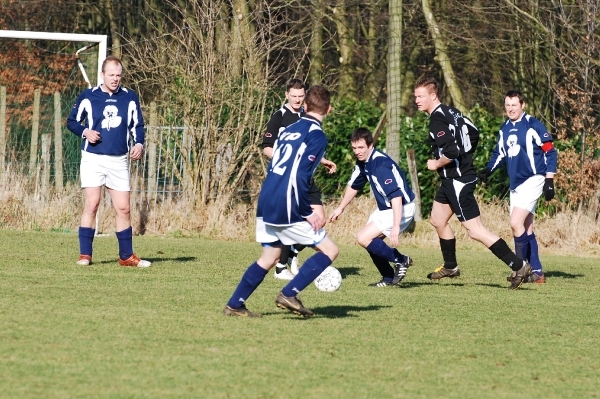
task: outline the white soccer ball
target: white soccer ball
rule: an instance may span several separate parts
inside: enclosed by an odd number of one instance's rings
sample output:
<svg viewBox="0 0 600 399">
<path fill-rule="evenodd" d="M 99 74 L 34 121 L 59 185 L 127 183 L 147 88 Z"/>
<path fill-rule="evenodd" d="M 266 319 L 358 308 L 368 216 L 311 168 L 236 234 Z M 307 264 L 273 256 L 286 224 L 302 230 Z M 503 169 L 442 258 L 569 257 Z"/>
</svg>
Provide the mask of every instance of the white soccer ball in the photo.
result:
<svg viewBox="0 0 600 399">
<path fill-rule="evenodd" d="M 325 292 L 332 292 L 337 290 L 340 288 L 342 281 L 342 277 L 340 271 L 334 267 L 329 266 L 313 281 L 318 290 Z"/>
</svg>

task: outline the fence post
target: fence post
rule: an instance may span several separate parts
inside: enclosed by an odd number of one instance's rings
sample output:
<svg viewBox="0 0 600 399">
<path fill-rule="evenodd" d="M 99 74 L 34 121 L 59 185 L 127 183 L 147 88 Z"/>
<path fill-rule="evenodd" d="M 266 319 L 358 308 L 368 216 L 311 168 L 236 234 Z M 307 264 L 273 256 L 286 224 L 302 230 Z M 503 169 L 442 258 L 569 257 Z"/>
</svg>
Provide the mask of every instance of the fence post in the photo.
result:
<svg viewBox="0 0 600 399">
<path fill-rule="evenodd" d="M 48 132 L 41 135 L 42 165 L 43 170 L 42 175 L 42 195 L 47 199 L 49 185 L 50 169 L 50 160 L 51 140 L 51 136 Z"/>
<path fill-rule="evenodd" d="M 32 123 L 32 128 L 30 148 L 30 153 L 29 172 L 31 175 L 34 173 L 37 159 L 38 147 L 39 124 L 40 114 L 40 89 L 35 89 L 34 94 L 33 112 Z"/>
<path fill-rule="evenodd" d="M 63 189 L 63 154 L 62 131 L 62 123 L 60 95 L 59 91 L 54 93 L 54 160 L 55 182 L 55 187 L 58 192 Z"/>
<path fill-rule="evenodd" d="M 415 154 L 414 150 L 411 149 L 407 151 L 407 158 L 408 170 L 410 175 L 412 188 L 415 195 L 415 214 L 414 221 L 418 222 L 422 221 L 421 206 L 421 196 L 418 181 L 417 169 L 416 165 Z"/>
<path fill-rule="evenodd" d="M 148 204 L 156 200 L 156 167 L 157 133 L 157 107 L 155 102 L 150 102 L 150 117 L 149 121 L 147 153 L 148 158 L 147 193 Z"/>
<path fill-rule="evenodd" d="M 5 167 L 6 157 L 6 145 L 7 139 L 6 120 L 7 122 L 6 113 L 6 86 L 0 86 L 0 173 L 3 173 Z"/>
</svg>

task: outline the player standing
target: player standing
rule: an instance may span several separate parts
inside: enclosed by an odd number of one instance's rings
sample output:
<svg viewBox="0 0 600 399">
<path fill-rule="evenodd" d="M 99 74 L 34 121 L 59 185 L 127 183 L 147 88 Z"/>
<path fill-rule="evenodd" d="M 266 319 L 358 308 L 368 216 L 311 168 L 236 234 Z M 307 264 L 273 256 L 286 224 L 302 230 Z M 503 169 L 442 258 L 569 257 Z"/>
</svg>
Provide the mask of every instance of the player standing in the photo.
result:
<svg viewBox="0 0 600 399">
<path fill-rule="evenodd" d="M 288 83 L 286 88 L 285 97 L 287 101 L 282 107 L 273 114 L 267 124 L 266 131 L 263 137 L 263 154 L 272 159 L 273 154 L 273 146 L 280 132 L 292 124 L 298 121 L 305 114 L 303 106 L 306 92 L 304 81 L 297 79 L 291 79 Z M 290 280 L 298 273 L 298 266 L 297 251 L 300 251 L 305 247 L 301 245 L 284 245 L 282 248 L 281 256 L 279 261 L 275 268 L 274 275 L 275 279 Z M 311 189 L 309 193 L 312 208 L 316 212 L 324 219 L 325 215 L 320 192 L 313 181 L 311 185 Z M 336 164 L 323 158 L 322 162 L 328 169 L 329 173 L 335 173 Z M 291 267 L 291 271 L 287 269 L 288 262 Z"/>
<path fill-rule="evenodd" d="M 351 134 L 351 144 L 357 162 L 339 206 L 334 210 L 329 219 L 330 223 L 337 220 L 346 207 L 361 190 L 368 181 L 371 185 L 371 189 L 377 203 L 378 209 L 370 215 L 366 226 L 361 229 L 356 235 L 357 242 L 366 249 L 382 277 L 381 281 L 369 285 L 379 287 L 397 285 L 405 278 L 408 267 L 412 264 L 412 259 L 396 250 L 400 233 L 408 228 L 414 217 L 415 210 L 414 195 L 407 181 L 403 172 L 393 159 L 386 154 L 374 148 L 374 141 L 371 132 L 365 128 L 358 128 Z M 388 246 L 382 239 L 388 236 L 392 247 Z M 392 270 L 389 262 L 393 262 L 395 266 Z"/>
<path fill-rule="evenodd" d="M 147 267 L 151 265 L 149 261 L 140 259 L 133 251 L 132 230 L 130 219 L 130 180 L 127 154 L 129 153 L 132 160 L 139 160 L 143 154 L 144 134 L 144 123 L 138 97 L 134 92 L 120 85 L 122 74 L 122 63 L 117 57 L 109 56 L 103 61 L 101 75 L 103 83 L 97 87 L 86 90 L 80 94 L 67 120 L 67 128 L 76 135 L 82 137 L 80 175 L 84 198 L 84 206 L 79 229 L 80 254 L 77 265 L 89 265 L 92 261 L 92 248 L 95 231 L 95 219 L 101 196 L 102 186 L 106 186 L 116 213 L 116 232 L 119 248 L 119 262 L 120 266 Z M 135 144 L 130 148 L 129 144 L 130 134 Z"/>
<path fill-rule="evenodd" d="M 322 86 L 314 86 L 306 92 L 306 115 L 299 121 L 281 132 L 273 148 L 273 157 L 269 164 L 266 178 L 262 186 L 258 201 L 256 223 L 256 240 L 262 244 L 262 253 L 260 258 L 247 268 L 232 296 L 223 310 L 224 314 L 230 316 L 261 317 L 260 314 L 249 311 L 244 303 L 261 283 L 268 272 L 277 262 L 281 253 L 281 246 L 297 243 L 314 247 L 318 252 L 306 260 L 299 272 L 282 290 L 277 296 L 275 302 L 278 307 L 287 309 L 306 318 L 314 314 L 303 305 L 297 295 L 327 268 L 334 261 L 338 254 L 338 248 L 322 228 L 326 221 L 311 208 L 309 191 L 313 174 L 325 152 L 327 145 L 327 139 L 322 129 L 322 121 L 330 110 L 330 92 Z"/>
<path fill-rule="evenodd" d="M 419 110 L 428 113 L 430 117 L 429 128 L 429 141 L 434 157 L 426 162 L 429 170 L 438 172 L 441 182 L 434 199 L 430 220 L 439 237 L 444 263 L 427 276 L 429 279 L 438 280 L 445 277 L 453 278 L 461 275 L 456 258 L 456 241 L 454 233 L 448 222 L 454 212 L 471 238 L 484 244 L 494 255 L 505 263 L 516 273 L 511 274 L 510 289 L 518 289 L 531 273 L 532 266 L 512 252 L 504 240 L 487 229 L 483 224 L 474 194 L 477 176 L 472 160 L 472 152 L 476 147 L 478 136 L 476 127 L 456 109 L 440 103 L 438 96 L 438 82 L 431 78 L 419 80 L 414 87 L 415 102 Z"/>
<path fill-rule="evenodd" d="M 545 127 L 541 122 L 524 111 L 525 103 L 523 95 L 519 90 L 510 90 L 505 94 L 504 105 L 507 118 L 501 127 L 498 136 L 498 140 L 486 168 L 479 172 L 479 177 L 484 183 L 491 173 L 501 167 L 506 167 L 510 185 L 510 224 L 513 234 L 516 254 L 529 262 L 532 267 L 532 273 L 526 281 L 540 284 L 546 282 L 539 256 L 538 245 L 533 229 L 534 214 L 538 199 L 543 193 L 546 200 L 551 200 L 554 196 L 554 185 L 553 181 L 557 168 L 557 153 L 553 145 L 553 139 Z"/>
</svg>

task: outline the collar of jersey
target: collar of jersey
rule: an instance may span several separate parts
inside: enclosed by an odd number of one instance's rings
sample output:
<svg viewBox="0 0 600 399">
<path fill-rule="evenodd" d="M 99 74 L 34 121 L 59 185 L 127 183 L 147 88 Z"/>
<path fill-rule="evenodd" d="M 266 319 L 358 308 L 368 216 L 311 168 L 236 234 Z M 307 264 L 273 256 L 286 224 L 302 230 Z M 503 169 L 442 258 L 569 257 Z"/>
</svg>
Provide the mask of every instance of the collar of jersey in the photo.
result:
<svg viewBox="0 0 600 399">
<path fill-rule="evenodd" d="M 305 114 L 303 106 L 302 105 L 298 112 L 296 112 L 291 108 L 288 105 L 288 103 L 284 104 L 283 107 L 287 109 L 289 112 L 300 115 L 300 116 L 304 116 Z"/>
<path fill-rule="evenodd" d="M 442 103 L 439 103 L 432 111 L 430 115 L 436 112 L 436 109 L 437 111 L 440 107 L 441 109 Z M 443 114 L 443 111 L 442 112 Z"/>
<path fill-rule="evenodd" d="M 103 93 L 111 95 L 108 93 L 104 92 L 101 88 L 101 84 L 100 84 L 92 89 L 93 91 L 98 90 Z M 114 93 L 111 94 L 116 94 L 120 92 L 122 90 L 122 86 L 120 85 L 119 85 Z"/>
<path fill-rule="evenodd" d="M 322 123 L 317 119 L 307 114 L 306 114 L 301 117 L 304 119 L 308 119 L 314 122 L 319 124 L 319 126 L 322 126 Z"/>
<path fill-rule="evenodd" d="M 523 112 L 518 120 L 514 121 L 513 121 L 509 118 L 507 118 L 507 124 L 510 123 L 512 123 L 514 125 L 522 121 L 526 116 L 526 112 Z"/>
</svg>

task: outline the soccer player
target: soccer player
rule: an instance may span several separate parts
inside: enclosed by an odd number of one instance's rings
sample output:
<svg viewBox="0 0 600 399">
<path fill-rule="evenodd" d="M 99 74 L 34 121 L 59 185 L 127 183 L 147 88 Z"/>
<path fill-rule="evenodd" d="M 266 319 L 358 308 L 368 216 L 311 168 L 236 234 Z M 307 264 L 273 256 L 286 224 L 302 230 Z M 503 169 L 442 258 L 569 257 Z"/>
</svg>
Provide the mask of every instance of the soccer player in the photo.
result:
<svg viewBox="0 0 600 399">
<path fill-rule="evenodd" d="M 512 251 L 504 240 L 487 229 L 482 222 L 478 205 L 474 195 L 477 176 L 472 160 L 472 154 L 478 141 L 478 131 L 471 121 L 454 108 L 441 104 L 438 95 L 439 86 L 435 79 L 427 78 L 418 81 L 414 87 L 415 102 L 419 110 L 428 113 L 430 117 L 429 128 L 429 140 L 434 158 L 427 161 L 427 168 L 432 171 L 437 171 L 442 181 L 434 199 L 430 220 L 439 237 L 444 263 L 426 277 L 435 281 L 447 277 L 451 278 L 458 277 L 460 273 L 456 258 L 456 241 L 455 236 L 448 222 L 454 212 L 471 238 L 482 243 L 496 256 L 514 271 L 510 279 L 510 289 L 518 289 L 531 273 L 532 267 Z"/>
<path fill-rule="evenodd" d="M 262 186 L 258 201 L 256 223 L 256 240 L 262 244 L 262 253 L 259 259 L 247 268 L 241 280 L 222 312 L 227 316 L 261 317 L 259 313 L 250 312 L 244 304 L 280 257 L 281 246 L 297 243 L 315 248 L 318 252 L 306 260 L 296 276 L 288 283 L 276 297 L 276 305 L 304 317 L 311 317 L 314 313 L 304 306 L 297 295 L 328 267 L 338 255 L 338 247 L 327 235 L 323 228 L 325 220 L 311 208 L 309 193 L 312 176 L 325 152 L 327 145 L 327 139 L 322 129 L 322 121 L 330 110 L 330 92 L 322 86 L 314 86 L 306 92 L 306 115 L 299 121 L 281 132 L 273 148 L 273 157 L 269 164 L 266 178 Z"/>
<path fill-rule="evenodd" d="M 79 96 L 67 120 L 67 128 L 76 135 L 83 138 L 81 149 L 82 157 L 80 167 L 81 186 L 83 190 L 84 206 L 79 229 L 80 254 L 77 265 L 88 265 L 92 264 L 92 246 L 95 233 L 95 219 L 101 196 L 102 186 L 105 186 L 110 195 L 113 206 L 116 212 L 116 232 L 119 248 L 119 262 L 120 266 L 149 267 L 151 263 L 138 257 L 133 251 L 132 230 L 130 219 L 130 179 L 128 167 L 128 152 L 132 160 L 139 160 L 143 154 L 144 134 L 144 123 L 138 97 L 134 92 L 120 85 L 122 74 L 122 63 L 117 57 L 109 56 L 103 61 L 101 73 L 103 83 L 97 87 L 85 90 Z M 130 148 L 130 135 L 135 144 Z"/>
<path fill-rule="evenodd" d="M 412 258 L 402 254 L 395 248 L 398 244 L 399 234 L 407 228 L 413 220 L 415 211 L 414 194 L 410 188 L 403 172 L 393 159 L 386 154 L 374 148 L 374 141 L 371 132 L 365 128 L 358 128 L 351 134 L 351 145 L 357 162 L 342 199 L 339 205 L 330 216 L 329 221 L 333 222 L 338 219 L 346 207 L 361 190 L 368 181 L 377 203 L 378 209 L 371 214 L 366 225 L 355 235 L 359 244 L 366 249 L 382 277 L 381 281 L 369 285 L 379 287 L 398 285 L 405 278 L 408 267 L 412 264 Z M 388 236 L 393 247 L 388 246 L 382 239 Z M 389 262 L 394 262 L 395 268 L 391 267 Z"/>
<path fill-rule="evenodd" d="M 524 111 L 525 105 L 523 94 L 517 90 L 511 90 L 506 93 L 504 100 L 504 106 L 507 118 L 499 130 L 498 140 L 486 168 L 479 172 L 479 177 L 484 183 L 490 174 L 501 167 L 506 168 L 510 184 L 510 224 L 513 234 L 516 254 L 529 262 L 532 267 L 532 273 L 525 282 L 531 282 L 539 284 L 546 283 L 538 251 L 538 244 L 533 229 L 534 214 L 538 199 L 543 193 L 546 200 L 551 200 L 554 196 L 554 185 L 553 181 L 557 168 L 557 153 L 553 145 L 553 139 L 545 127 L 541 122 Z"/>
<path fill-rule="evenodd" d="M 304 114 L 304 110 L 303 106 L 305 95 L 305 85 L 303 81 L 298 79 L 291 79 L 288 83 L 286 88 L 285 97 L 287 101 L 282 107 L 273 114 L 267 124 L 266 131 L 263 137 L 263 154 L 272 159 L 273 154 L 273 146 L 280 132 L 290 125 L 298 121 Z M 280 259 L 275 268 L 274 275 L 275 279 L 290 280 L 298 273 L 298 262 L 297 253 L 305 247 L 298 244 L 294 246 L 290 245 L 283 245 Z M 311 189 L 309 193 L 312 208 L 316 212 L 324 219 L 325 215 L 321 197 L 321 193 L 313 181 L 311 185 Z M 321 162 L 327 168 L 329 173 L 334 173 L 336 169 L 336 164 L 323 158 Z M 291 271 L 286 268 L 289 262 Z"/>
</svg>

